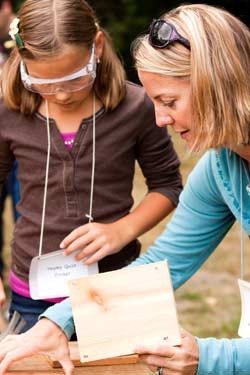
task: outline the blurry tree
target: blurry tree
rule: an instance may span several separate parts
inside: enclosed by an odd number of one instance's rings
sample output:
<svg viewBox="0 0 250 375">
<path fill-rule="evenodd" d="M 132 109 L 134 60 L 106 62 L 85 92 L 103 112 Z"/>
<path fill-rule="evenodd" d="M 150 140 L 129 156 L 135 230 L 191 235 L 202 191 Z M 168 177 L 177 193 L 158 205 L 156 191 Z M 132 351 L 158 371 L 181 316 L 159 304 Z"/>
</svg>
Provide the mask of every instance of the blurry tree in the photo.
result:
<svg viewBox="0 0 250 375">
<path fill-rule="evenodd" d="M 24 0 L 12 0 L 12 2 L 14 6 L 14 10 L 17 11 L 18 10 L 20 6 L 23 1 Z"/>
<path fill-rule="evenodd" d="M 116 49 L 121 55 L 125 65 L 127 73 L 130 79 L 136 80 L 136 74 L 133 65 L 130 52 L 130 46 L 135 37 L 142 33 L 146 33 L 148 29 L 148 26 L 152 18 L 158 17 L 164 10 L 165 6 L 162 0 L 158 0 L 147 2 L 144 0 L 107 0 L 104 2 L 97 0 L 89 0 L 90 3 L 94 8 L 101 23 L 109 32 L 115 45 Z"/>
<path fill-rule="evenodd" d="M 149 25 L 152 19 L 158 17 L 165 12 L 179 5 L 187 2 L 176 0 L 170 0 L 166 1 L 162 0 L 147 1 L 143 0 L 107 0 L 103 1 L 97 0 L 89 0 L 90 3 L 94 8 L 101 23 L 109 32 L 114 42 L 116 48 L 119 52 L 123 59 L 128 76 L 132 81 L 137 81 L 137 76 L 135 70 L 134 70 L 130 52 L 130 47 L 131 43 L 139 34 L 146 33 Z M 238 17 L 242 19 L 242 21 L 249 25 L 250 21 L 249 4 L 250 0 L 219 0 L 215 1 L 211 0 L 199 1 L 188 2 L 189 3 L 204 3 L 223 7 Z"/>
</svg>

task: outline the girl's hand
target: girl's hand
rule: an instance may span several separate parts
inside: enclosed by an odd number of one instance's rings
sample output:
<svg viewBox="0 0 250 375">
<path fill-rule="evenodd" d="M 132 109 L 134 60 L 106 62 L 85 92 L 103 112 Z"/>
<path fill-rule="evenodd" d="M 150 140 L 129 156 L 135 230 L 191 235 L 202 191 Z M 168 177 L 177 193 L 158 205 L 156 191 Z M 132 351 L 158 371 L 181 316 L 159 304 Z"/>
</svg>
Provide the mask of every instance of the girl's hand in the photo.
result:
<svg viewBox="0 0 250 375">
<path fill-rule="evenodd" d="M 119 221 L 109 224 L 101 224 L 95 222 L 83 225 L 74 230 L 64 239 L 60 245 L 61 248 L 65 249 L 65 256 L 77 250 L 80 252 L 76 256 L 76 260 L 84 260 L 85 265 L 89 265 L 100 260 L 108 255 L 116 253 L 126 245 L 131 240 L 125 230 L 125 226 L 121 225 Z"/>
<path fill-rule="evenodd" d="M 58 360 L 63 368 L 65 375 L 73 375 L 74 368 L 69 355 L 69 350 L 67 337 L 57 325 L 48 319 L 42 318 L 37 324 L 24 334 L 7 336 L 0 344 L 0 375 L 5 373 L 12 363 L 21 359 L 27 357 L 37 354 L 53 355 L 54 358 Z"/>
<path fill-rule="evenodd" d="M 0 279 L 0 306 L 1 308 L 4 304 L 6 300 L 6 294 L 5 294 L 3 282 L 1 278 Z"/>
<path fill-rule="evenodd" d="M 187 332 L 182 329 L 182 345 L 174 347 L 166 345 L 162 345 L 158 347 L 142 346 L 138 346 L 135 351 L 137 353 L 140 355 L 140 359 L 148 365 L 151 371 L 156 372 L 158 368 L 162 368 L 162 375 L 195 375 L 197 371 L 198 365 L 199 355 L 198 350 L 198 346 L 194 337 Z"/>
</svg>

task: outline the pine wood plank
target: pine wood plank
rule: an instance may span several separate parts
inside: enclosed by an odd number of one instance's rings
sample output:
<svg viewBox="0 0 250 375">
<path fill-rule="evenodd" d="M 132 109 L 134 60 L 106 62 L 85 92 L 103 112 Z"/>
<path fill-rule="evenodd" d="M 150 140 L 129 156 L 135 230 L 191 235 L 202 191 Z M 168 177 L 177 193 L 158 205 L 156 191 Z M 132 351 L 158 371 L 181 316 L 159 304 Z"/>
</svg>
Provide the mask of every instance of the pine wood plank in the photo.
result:
<svg viewBox="0 0 250 375">
<path fill-rule="evenodd" d="M 69 282 L 70 294 L 79 347 L 81 362 L 85 362 L 125 355 L 134 354 L 134 349 L 137 344 L 159 344 L 166 343 L 170 345 L 178 345 L 181 341 L 173 292 L 167 262 L 164 261 L 132 268 L 126 268 L 119 270 L 81 278 Z"/>
<path fill-rule="evenodd" d="M 69 345 L 70 353 L 70 357 L 75 367 L 98 366 L 124 365 L 125 364 L 136 364 L 138 361 L 138 355 L 131 355 L 119 357 L 109 358 L 95 361 L 87 362 L 84 363 L 80 362 L 80 356 L 77 342 L 70 342 Z M 52 356 L 51 355 L 48 359 L 49 364 L 54 368 L 60 368 L 61 366 L 59 362 Z"/>
<path fill-rule="evenodd" d="M 5 375 L 62 375 L 63 373 L 62 369 L 53 369 L 49 364 L 45 356 L 34 356 L 29 358 L 24 359 L 13 364 L 9 370 Z M 141 363 L 137 363 L 135 364 L 130 364 L 110 366 L 91 366 L 79 367 L 75 368 L 74 375 L 133 375 L 150 375 L 151 373 L 149 369 L 145 365 Z"/>
</svg>

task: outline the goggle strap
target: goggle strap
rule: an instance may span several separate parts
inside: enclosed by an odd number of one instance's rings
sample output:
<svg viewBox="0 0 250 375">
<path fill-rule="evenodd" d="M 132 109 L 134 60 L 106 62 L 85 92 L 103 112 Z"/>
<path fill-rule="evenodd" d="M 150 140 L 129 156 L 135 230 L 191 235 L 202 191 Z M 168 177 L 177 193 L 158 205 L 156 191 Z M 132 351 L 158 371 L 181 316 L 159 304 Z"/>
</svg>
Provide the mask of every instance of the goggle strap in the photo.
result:
<svg viewBox="0 0 250 375">
<path fill-rule="evenodd" d="M 72 80 L 92 73 L 95 71 L 95 46 L 93 43 L 90 60 L 87 65 L 79 71 L 64 77 L 52 79 L 41 79 L 30 76 L 27 72 L 24 62 L 21 59 L 20 67 L 22 81 L 29 86 L 33 84 L 48 84 L 59 83 Z"/>
</svg>

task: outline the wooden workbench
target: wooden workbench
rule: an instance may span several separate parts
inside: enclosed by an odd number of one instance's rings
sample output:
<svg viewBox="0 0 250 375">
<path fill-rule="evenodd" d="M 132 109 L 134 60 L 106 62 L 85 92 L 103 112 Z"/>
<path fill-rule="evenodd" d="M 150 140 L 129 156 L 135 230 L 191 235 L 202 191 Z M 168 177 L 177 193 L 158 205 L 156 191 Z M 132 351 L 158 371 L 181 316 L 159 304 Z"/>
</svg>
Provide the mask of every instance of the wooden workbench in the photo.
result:
<svg viewBox="0 0 250 375">
<path fill-rule="evenodd" d="M 101 366 L 92 366 L 76 367 L 75 370 L 74 375 L 87 375 L 91 374 L 96 375 L 147 375 L 151 374 L 150 370 L 146 366 L 141 363 L 125 365 Z M 62 369 L 53 369 L 49 364 L 46 359 L 42 356 L 35 356 L 21 361 L 20 361 L 13 365 L 6 375 L 48 375 L 63 374 Z"/>
<path fill-rule="evenodd" d="M 90 374 L 97 375 L 148 375 L 151 373 L 147 367 L 143 364 L 138 362 L 137 356 L 132 356 L 117 358 L 115 358 L 99 361 L 98 365 L 93 361 L 91 366 L 86 363 L 80 364 L 78 347 L 76 342 L 70 342 L 69 345 L 71 358 L 74 364 L 82 367 L 75 367 L 74 375 L 86 375 Z M 63 374 L 62 369 L 56 367 L 59 363 L 51 358 L 49 359 L 44 356 L 35 356 L 20 361 L 13 364 L 9 371 L 6 373 L 9 375 L 37 375 L 41 374 L 46 375 Z"/>
</svg>

